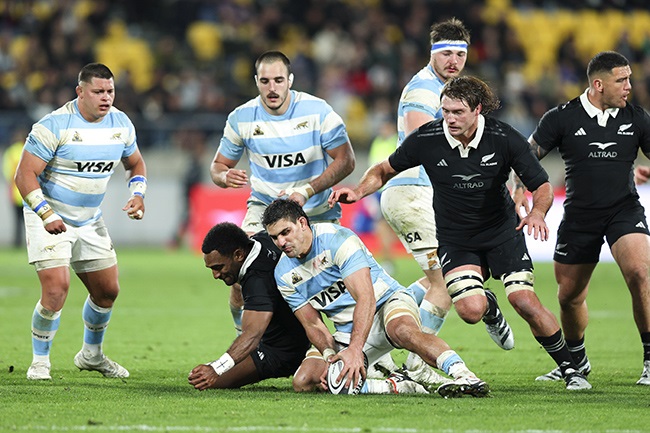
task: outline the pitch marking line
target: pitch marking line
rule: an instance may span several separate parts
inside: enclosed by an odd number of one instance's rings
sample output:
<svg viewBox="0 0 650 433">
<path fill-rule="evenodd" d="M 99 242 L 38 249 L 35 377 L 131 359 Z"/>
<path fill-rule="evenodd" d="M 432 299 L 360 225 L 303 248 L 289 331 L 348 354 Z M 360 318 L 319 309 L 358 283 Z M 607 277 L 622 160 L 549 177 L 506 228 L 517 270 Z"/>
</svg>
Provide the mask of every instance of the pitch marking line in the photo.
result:
<svg viewBox="0 0 650 433">
<path fill-rule="evenodd" d="M 125 426 L 115 425 L 110 426 L 96 425 L 62 426 L 30 425 L 32 426 L 10 426 L 12 430 L 19 431 L 87 431 L 91 432 L 110 431 L 165 432 L 202 432 L 206 433 L 217 432 L 225 433 L 232 432 L 273 432 L 326 433 L 360 433 L 368 431 L 368 429 L 359 427 L 343 428 L 299 427 L 265 426 L 216 427 L 196 426 L 168 426 L 134 425 Z M 439 433 L 490 433 L 493 432 L 475 429 L 463 430 L 444 429 L 426 430 L 411 428 L 397 428 L 377 427 L 369 430 L 378 433 L 430 433 L 434 432 Z M 533 430 L 524 430 L 510 431 L 510 433 L 565 433 L 565 430 L 549 430 L 535 429 Z M 644 433 L 639 430 L 616 430 L 599 431 L 599 433 Z M 579 433 L 597 433 L 590 430 L 584 430 Z"/>
</svg>

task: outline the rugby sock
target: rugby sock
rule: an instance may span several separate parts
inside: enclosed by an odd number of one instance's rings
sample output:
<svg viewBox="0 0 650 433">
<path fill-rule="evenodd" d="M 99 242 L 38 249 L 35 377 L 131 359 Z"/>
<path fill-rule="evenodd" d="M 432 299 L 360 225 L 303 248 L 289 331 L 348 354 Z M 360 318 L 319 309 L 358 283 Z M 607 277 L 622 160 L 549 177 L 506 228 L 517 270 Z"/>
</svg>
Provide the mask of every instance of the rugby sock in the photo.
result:
<svg viewBox="0 0 650 433">
<path fill-rule="evenodd" d="M 644 356 L 644 361 L 650 361 L 650 332 L 643 332 L 645 333 L 641 333 L 641 338 L 643 346 Z"/>
<path fill-rule="evenodd" d="M 84 338 L 82 352 L 87 359 L 102 355 L 102 344 L 105 332 L 111 317 L 112 308 L 105 308 L 97 306 L 88 296 L 84 305 L 82 313 L 82 317 L 84 322 Z"/>
<path fill-rule="evenodd" d="M 468 376 L 474 376 L 474 374 L 469 370 L 460 356 L 454 350 L 447 350 L 439 355 L 436 361 L 438 368 L 455 379 Z"/>
<path fill-rule="evenodd" d="M 416 299 L 416 304 L 420 305 L 427 291 L 427 289 L 417 280 L 409 286 L 408 286 L 407 290 L 411 291 L 414 295 Z"/>
<path fill-rule="evenodd" d="M 426 333 L 437 335 L 444 323 L 447 312 L 436 306 L 435 306 L 425 299 L 424 298 L 420 304 L 419 312 L 422 324 L 422 330 Z"/>
<path fill-rule="evenodd" d="M 242 322 L 243 308 L 234 306 L 233 305 L 229 303 L 230 310 L 233 320 L 235 327 L 236 332 L 238 336 L 242 334 Z"/>
<path fill-rule="evenodd" d="M 33 358 L 33 362 L 45 362 L 49 364 L 49 356 L 53 339 L 59 327 L 61 311 L 51 311 L 43 307 L 39 299 L 35 307 L 32 320 L 32 336 Z"/>
<path fill-rule="evenodd" d="M 559 367 L 564 377 L 566 369 L 570 368 L 578 370 L 577 366 L 567 345 L 563 337 L 561 329 L 554 334 L 547 337 L 535 336 L 536 339 L 553 359 Z"/>
<path fill-rule="evenodd" d="M 391 385 L 384 379 L 367 379 L 361 389 L 359 394 L 390 394 L 392 391 Z"/>
<path fill-rule="evenodd" d="M 583 338 L 576 340 L 571 340 L 567 339 L 566 343 L 573 359 L 575 363 L 579 366 L 585 362 L 586 358 L 586 351 L 584 343 L 584 335 Z"/>
</svg>

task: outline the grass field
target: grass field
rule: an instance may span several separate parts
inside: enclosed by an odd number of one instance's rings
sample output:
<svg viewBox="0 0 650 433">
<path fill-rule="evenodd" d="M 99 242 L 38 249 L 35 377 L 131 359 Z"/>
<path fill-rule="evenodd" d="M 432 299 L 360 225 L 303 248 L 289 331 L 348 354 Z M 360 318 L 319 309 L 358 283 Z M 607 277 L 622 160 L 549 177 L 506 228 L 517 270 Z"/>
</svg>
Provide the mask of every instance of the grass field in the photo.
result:
<svg viewBox="0 0 650 433">
<path fill-rule="evenodd" d="M 429 432 L 650 432 L 650 388 L 635 385 L 642 369 L 641 344 L 632 319 L 630 299 L 615 265 L 599 264 L 594 278 L 589 299 L 591 319 L 587 337 L 588 351 L 593 369 L 590 379 L 594 389 L 586 392 L 567 392 L 561 383 L 534 383 L 534 377 L 551 369 L 554 364 L 532 337 L 524 322 L 502 301 L 503 312 L 511 323 L 516 339 L 516 348 L 508 353 L 497 348 L 480 325 L 466 325 L 452 312 L 441 334 L 461 355 L 472 369 L 492 386 L 491 398 L 445 400 L 436 395 L 333 396 L 329 395 L 298 395 L 292 391 L 289 379 L 270 380 L 239 390 L 197 392 L 187 382 L 187 374 L 195 365 L 217 359 L 235 337 L 227 304 L 227 289 L 211 277 L 200 256 L 187 252 L 119 249 L 121 291 L 105 341 L 105 353 L 129 369 L 132 376 L 125 380 L 106 379 L 95 373 L 77 371 L 71 360 L 80 347 L 82 336 L 81 306 L 87 294 L 78 280 L 74 279 L 51 354 L 53 381 L 29 382 L 24 376 L 31 359 L 30 320 L 39 292 L 37 279 L 22 250 L 0 250 L 0 431 L 33 431 L 274 432 L 384 432 L 408 433 Z M 544 304 L 558 314 L 551 264 L 537 264 L 537 291 Z M 404 284 L 410 283 L 420 272 L 411 259 L 397 261 L 396 277 Z M 501 300 L 505 299 L 500 283 L 490 283 Z M 394 354 L 400 363 L 406 355 L 398 350 Z"/>
</svg>

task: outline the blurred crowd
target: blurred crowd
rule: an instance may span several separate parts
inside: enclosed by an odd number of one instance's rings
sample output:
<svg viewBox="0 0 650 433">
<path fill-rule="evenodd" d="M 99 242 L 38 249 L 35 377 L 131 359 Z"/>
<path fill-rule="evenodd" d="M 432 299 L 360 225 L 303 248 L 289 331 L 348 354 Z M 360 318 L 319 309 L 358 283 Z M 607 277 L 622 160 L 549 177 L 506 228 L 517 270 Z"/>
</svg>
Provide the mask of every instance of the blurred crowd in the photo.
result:
<svg viewBox="0 0 650 433">
<path fill-rule="evenodd" d="M 367 148 L 386 115 L 394 117 L 399 93 L 408 79 L 429 61 L 429 27 L 435 22 L 454 16 L 463 20 L 473 35 L 466 72 L 480 76 L 494 87 L 503 104 L 497 114 L 528 135 L 546 109 L 574 97 L 586 88 L 585 64 L 596 51 L 616 48 L 633 62 L 633 100 L 650 109 L 650 13 L 644 1 L 606 0 L 569 1 L 489 0 L 482 2 L 467 0 L 57 0 L 0 0 L 0 146 L 9 144 L 13 126 L 32 123 L 75 96 L 76 74 L 83 65 L 94 60 L 107 64 L 116 75 L 117 107 L 128 113 L 137 125 L 140 146 L 171 146 L 175 130 L 192 126 L 209 134 L 221 134 L 227 114 L 234 108 L 257 94 L 252 77 L 255 57 L 269 49 L 279 49 L 291 57 L 295 80 L 292 88 L 309 92 L 326 99 L 346 121 L 354 147 Z"/>
</svg>

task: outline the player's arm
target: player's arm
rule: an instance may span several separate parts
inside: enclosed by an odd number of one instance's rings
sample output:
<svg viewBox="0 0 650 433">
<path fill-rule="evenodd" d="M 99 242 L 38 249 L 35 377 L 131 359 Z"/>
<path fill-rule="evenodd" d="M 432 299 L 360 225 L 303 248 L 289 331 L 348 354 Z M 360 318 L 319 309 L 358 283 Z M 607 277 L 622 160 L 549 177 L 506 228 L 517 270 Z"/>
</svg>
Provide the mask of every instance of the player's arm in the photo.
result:
<svg viewBox="0 0 650 433">
<path fill-rule="evenodd" d="M 412 111 L 407 111 L 404 115 L 404 130 L 406 135 L 410 134 L 413 131 L 428 122 L 435 120 L 434 116 L 424 112 L 415 110 L 410 110 Z"/>
<path fill-rule="evenodd" d="M 300 308 L 294 311 L 296 317 L 302 325 L 310 342 L 321 352 L 326 360 L 334 353 L 336 345 L 333 337 L 329 330 L 323 321 L 321 315 L 314 307 L 307 303 Z"/>
<path fill-rule="evenodd" d="M 634 180 L 636 185 L 640 185 L 646 183 L 650 178 L 650 166 L 639 165 L 634 168 Z M 646 158 L 650 159 L 650 152 L 643 152 Z"/>
<path fill-rule="evenodd" d="M 146 164 L 139 150 L 137 148 L 134 153 L 122 159 L 122 163 L 126 171 L 127 185 L 131 193 L 131 196 L 122 210 L 127 212 L 129 218 L 139 220 L 143 218 L 145 209 L 144 203 L 144 199 L 146 192 L 147 184 L 146 173 Z"/>
<path fill-rule="evenodd" d="M 246 186 L 248 182 L 248 177 L 245 170 L 237 169 L 235 168 L 239 160 L 233 160 L 226 157 L 218 151 L 217 152 L 211 165 L 210 170 L 211 178 L 216 185 L 225 188 L 240 188 Z"/>
<path fill-rule="evenodd" d="M 397 174 L 387 159 L 374 165 L 367 170 L 362 177 L 359 184 L 353 188 L 344 187 L 332 192 L 328 200 L 330 208 L 337 202 L 349 204 L 359 201 L 364 197 L 378 191 L 386 182 Z"/>
<path fill-rule="evenodd" d="M 518 176 L 513 171 L 513 185 L 512 198 L 515 204 L 515 208 L 518 213 L 521 207 L 523 207 L 526 215 L 530 212 L 530 205 L 525 195 L 526 187 Z M 531 135 L 528 140 L 530 150 L 539 160 L 543 159 L 549 152 L 549 151 L 541 147 Z"/>
<path fill-rule="evenodd" d="M 288 195 L 290 199 L 295 201 L 303 206 L 310 197 L 331 187 L 337 184 L 348 176 L 355 169 L 355 154 L 349 141 L 335 148 L 327 150 L 327 154 L 332 158 L 332 162 L 328 166 L 321 175 L 313 179 L 308 183 L 299 187 L 291 188 L 280 192 L 280 196 L 284 195 Z"/>
<path fill-rule="evenodd" d="M 38 176 L 42 173 L 47 164 L 44 160 L 24 150 L 23 151 L 14 178 L 16 185 L 21 195 L 25 201 L 30 207 L 42 219 L 46 232 L 53 234 L 59 234 L 66 231 L 67 229 L 60 216 L 55 213 L 45 199 L 38 180 Z"/>
<path fill-rule="evenodd" d="M 332 361 L 339 359 L 344 360 L 344 368 L 341 373 L 341 377 L 348 376 L 347 387 L 352 383 L 357 383 L 361 375 L 364 379 L 366 373 L 364 365 L 364 359 L 363 348 L 367 340 L 373 321 L 376 308 L 376 301 L 369 268 L 365 267 L 354 272 L 343 279 L 346 289 L 352 296 L 356 302 L 353 315 L 353 326 L 349 346 L 333 357 Z"/>
<path fill-rule="evenodd" d="M 246 358 L 257 348 L 266 329 L 271 320 L 273 312 L 247 310 L 242 318 L 242 334 L 237 337 L 229 348 L 219 359 L 207 364 L 201 364 L 195 367 L 190 373 L 188 377 L 188 382 L 197 389 L 202 390 L 214 388 L 217 382 L 219 377 L 231 369 Z"/>
<path fill-rule="evenodd" d="M 544 219 L 553 202 L 554 195 L 551 184 L 547 181 L 540 186 L 534 191 L 532 193 L 533 206 L 529 213 L 522 219 L 517 227 L 517 230 L 521 230 L 524 226 L 528 226 L 528 235 L 534 234 L 534 239 L 540 239 L 544 241 L 548 240 L 549 230 Z"/>
</svg>

